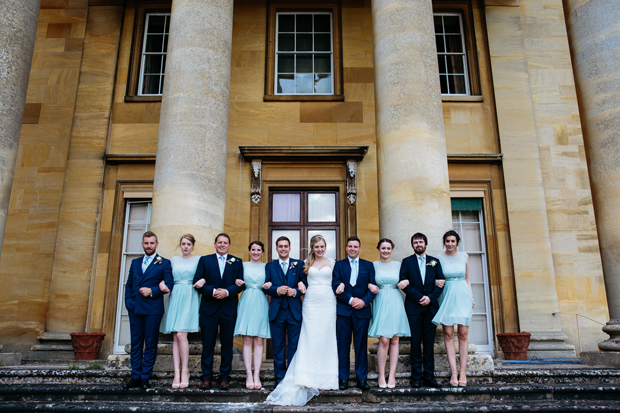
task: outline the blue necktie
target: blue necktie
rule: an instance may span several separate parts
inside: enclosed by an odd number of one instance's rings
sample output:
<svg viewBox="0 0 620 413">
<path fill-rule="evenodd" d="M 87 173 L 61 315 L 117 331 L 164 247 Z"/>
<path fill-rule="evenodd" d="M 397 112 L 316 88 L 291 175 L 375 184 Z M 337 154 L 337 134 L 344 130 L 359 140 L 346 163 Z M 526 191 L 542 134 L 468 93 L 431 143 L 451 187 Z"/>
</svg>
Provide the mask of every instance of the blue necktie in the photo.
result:
<svg viewBox="0 0 620 413">
<path fill-rule="evenodd" d="M 220 275 L 222 279 L 225 267 L 225 256 L 219 256 L 219 260 L 218 265 L 219 263 Z"/>
<path fill-rule="evenodd" d="M 422 277 L 422 282 L 424 285 L 425 279 L 426 266 L 425 263 L 425 257 L 421 256 L 418 256 L 420 269 L 421 279 Z"/>
<path fill-rule="evenodd" d="M 353 287 L 357 286 L 356 285 L 358 274 L 357 267 L 357 263 L 356 259 L 352 259 L 351 262 L 351 270 L 350 285 Z"/>
<path fill-rule="evenodd" d="M 148 267 L 150 259 L 150 257 L 145 255 L 142 266 L 142 269 L 143 273 L 145 272 Z"/>
</svg>

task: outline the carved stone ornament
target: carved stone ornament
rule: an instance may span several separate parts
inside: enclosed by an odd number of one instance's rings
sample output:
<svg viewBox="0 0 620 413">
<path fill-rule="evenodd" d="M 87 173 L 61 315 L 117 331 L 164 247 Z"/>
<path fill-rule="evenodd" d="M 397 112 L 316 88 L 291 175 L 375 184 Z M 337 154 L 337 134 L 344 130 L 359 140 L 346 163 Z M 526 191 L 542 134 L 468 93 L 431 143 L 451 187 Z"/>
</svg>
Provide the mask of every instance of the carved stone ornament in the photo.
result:
<svg viewBox="0 0 620 413">
<path fill-rule="evenodd" d="M 356 181 L 356 177 L 357 161 L 347 161 L 347 181 L 346 179 L 347 187 L 347 198 L 352 206 L 356 201 L 357 188 Z"/>
<path fill-rule="evenodd" d="M 261 198 L 261 168 L 262 166 L 261 161 L 252 161 L 251 164 L 252 169 L 251 186 L 251 199 L 254 204 L 259 205 Z"/>
</svg>

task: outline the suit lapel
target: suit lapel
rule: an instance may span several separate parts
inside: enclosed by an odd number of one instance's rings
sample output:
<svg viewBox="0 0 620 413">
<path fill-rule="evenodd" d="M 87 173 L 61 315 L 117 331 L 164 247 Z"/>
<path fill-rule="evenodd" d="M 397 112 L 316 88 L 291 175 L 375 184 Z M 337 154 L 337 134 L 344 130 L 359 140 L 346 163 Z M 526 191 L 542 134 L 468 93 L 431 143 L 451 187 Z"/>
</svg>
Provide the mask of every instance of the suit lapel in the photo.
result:
<svg viewBox="0 0 620 413">
<path fill-rule="evenodd" d="M 346 279 L 342 281 L 344 281 L 345 285 L 351 287 L 350 280 L 351 282 L 351 266 L 350 262 L 348 258 L 347 257 L 344 261 L 345 270 L 344 271 L 344 277 L 345 275 Z"/>
<path fill-rule="evenodd" d="M 152 270 L 154 268 L 156 260 L 158 256 L 158 254 L 155 254 L 153 258 L 149 264 L 144 272 L 143 272 L 141 277 L 138 283 L 141 283 Z M 142 264 L 140 264 L 140 272 L 142 272 Z"/>
</svg>

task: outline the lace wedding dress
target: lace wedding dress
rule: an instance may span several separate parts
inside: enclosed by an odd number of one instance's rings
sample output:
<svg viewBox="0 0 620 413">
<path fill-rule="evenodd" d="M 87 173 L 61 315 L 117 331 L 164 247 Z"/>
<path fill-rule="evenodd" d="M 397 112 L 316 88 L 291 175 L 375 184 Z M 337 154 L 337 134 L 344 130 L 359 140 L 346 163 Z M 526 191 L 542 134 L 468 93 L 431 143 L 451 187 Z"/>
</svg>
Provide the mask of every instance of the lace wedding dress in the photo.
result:
<svg viewBox="0 0 620 413">
<path fill-rule="evenodd" d="M 297 350 L 287 370 L 285 377 L 277 387 L 267 398 L 267 403 L 281 405 L 303 406 L 314 396 L 319 394 L 319 389 L 328 390 L 338 388 L 338 357 L 336 335 L 336 300 L 332 287 L 332 268 L 335 263 L 331 260 L 332 266 L 319 269 L 311 267 L 308 273 L 308 287 L 302 304 L 302 325 Z"/>
</svg>

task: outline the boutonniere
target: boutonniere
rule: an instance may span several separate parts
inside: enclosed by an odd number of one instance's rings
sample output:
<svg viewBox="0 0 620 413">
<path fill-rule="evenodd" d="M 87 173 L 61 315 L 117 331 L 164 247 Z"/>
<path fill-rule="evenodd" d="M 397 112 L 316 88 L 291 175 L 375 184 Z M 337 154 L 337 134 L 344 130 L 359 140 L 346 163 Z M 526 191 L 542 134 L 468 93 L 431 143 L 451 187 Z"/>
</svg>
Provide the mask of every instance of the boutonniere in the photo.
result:
<svg viewBox="0 0 620 413">
<path fill-rule="evenodd" d="M 157 256 L 155 262 L 157 265 L 162 264 L 162 259 L 159 255 L 158 258 Z"/>
<path fill-rule="evenodd" d="M 433 260 L 425 265 L 433 267 L 435 267 L 437 263 L 437 261 Z"/>
<path fill-rule="evenodd" d="M 235 262 L 237 260 L 233 257 L 232 257 L 226 261 L 229 264 L 231 264 Z"/>
<path fill-rule="evenodd" d="M 292 262 L 291 264 L 291 268 L 295 268 L 298 264 L 298 262 Z"/>
</svg>

